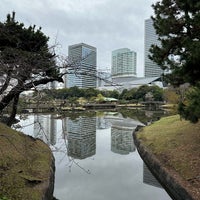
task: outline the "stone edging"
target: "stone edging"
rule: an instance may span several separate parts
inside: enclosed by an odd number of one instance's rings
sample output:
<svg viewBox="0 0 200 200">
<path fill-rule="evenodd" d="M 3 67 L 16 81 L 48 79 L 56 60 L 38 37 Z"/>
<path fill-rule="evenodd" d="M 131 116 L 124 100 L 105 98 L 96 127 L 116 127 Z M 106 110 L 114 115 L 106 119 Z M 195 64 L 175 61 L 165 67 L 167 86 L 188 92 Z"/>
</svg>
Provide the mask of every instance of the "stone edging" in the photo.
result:
<svg viewBox="0 0 200 200">
<path fill-rule="evenodd" d="M 136 132 L 133 132 L 133 134 L 134 142 L 137 148 L 138 152 L 145 163 L 153 174 L 155 176 L 171 197 L 172 199 L 177 200 L 198 200 L 192 196 L 185 187 L 183 187 L 180 183 L 178 175 L 171 175 L 169 171 L 163 166 L 162 165 L 158 159 L 143 145 L 139 139 L 137 139 L 137 131 L 138 129 L 136 127 Z"/>
</svg>

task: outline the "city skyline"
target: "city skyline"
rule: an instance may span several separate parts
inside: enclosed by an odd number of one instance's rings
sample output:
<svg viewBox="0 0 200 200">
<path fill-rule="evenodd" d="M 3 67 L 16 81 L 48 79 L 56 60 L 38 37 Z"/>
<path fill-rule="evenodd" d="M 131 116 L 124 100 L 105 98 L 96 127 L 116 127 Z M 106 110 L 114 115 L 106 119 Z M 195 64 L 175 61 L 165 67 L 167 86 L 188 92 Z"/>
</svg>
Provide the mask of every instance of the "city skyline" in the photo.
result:
<svg viewBox="0 0 200 200">
<path fill-rule="evenodd" d="M 88 0 L 84 1 L 76 0 L 72 1 L 68 0 L 61 0 L 57 1 L 47 0 L 40 1 L 36 0 L 31 1 L 31 7 L 29 1 L 25 0 L 18 0 L 14 1 L 2 0 L 0 11 L 0 21 L 6 21 L 6 15 L 14 10 L 16 13 L 16 20 L 23 23 L 27 26 L 35 24 L 37 28 L 42 27 L 42 31 L 50 38 L 49 44 L 52 45 L 58 44 L 56 50 L 56 54 L 64 56 L 68 55 L 68 46 L 71 44 L 76 44 L 82 42 L 95 46 L 98 50 L 97 67 L 101 69 L 109 69 L 111 66 L 111 54 L 112 50 L 126 47 L 134 50 L 137 54 L 137 73 L 140 78 L 143 74 L 144 70 L 144 20 L 149 18 L 153 14 L 153 10 L 151 6 L 157 0 L 134 0 L 134 2 L 129 0 L 121 1 L 116 1 L 106 0 L 96 1 Z M 112 7 L 115 9 L 110 9 Z"/>
</svg>

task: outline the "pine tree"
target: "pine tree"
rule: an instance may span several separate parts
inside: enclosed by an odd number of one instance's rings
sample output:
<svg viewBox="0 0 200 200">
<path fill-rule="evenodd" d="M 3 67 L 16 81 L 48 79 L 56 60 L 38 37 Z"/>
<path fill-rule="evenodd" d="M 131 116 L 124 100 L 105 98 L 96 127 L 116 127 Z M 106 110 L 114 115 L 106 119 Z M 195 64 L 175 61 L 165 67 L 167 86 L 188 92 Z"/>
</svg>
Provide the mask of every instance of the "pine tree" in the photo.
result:
<svg viewBox="0 0 200 200">
<path fill-rule="evenodd" d="M 200 0 L 162 0 L 153 5 L 155 15 L 153 18 L 154 26 L 161 42 L 160 46 L 153 45 L 150 51 L 152 52 L 151 59 L 157 63 L 166 71 L 171 72 L 165 76 L 171 84 L 175 85 L 179 85 L 186 82 L 195 85 L 199 82 L 200 78 L 200 37 Z"/>
<path fill-rule="evenodd" d="M 12 16 L 8 13 L 6 22 L 0 22 L 0 88 L 0 112 L 4 110 L 8 106 L 11 101 L 13 101 L 12 111 L 10 117 L 9 124 L 16 115 L 18 101 L 20 93 L 24 91 L 28 90 L 40 84 L 45 84 L 49 82 L 58 81 L 62 82 L 62 78 L 58 71 L 56 67 L 55 59 L 55 55 L 49 51 L 48 42 L 49 38 L 41 31 L 41 28 L 37 29 L 35 25 L 26 28 L 23 23 L 20 23 L 15 20 L 15 14 L 13 11 Z"/>
<path fill-rule="evenodd" d="M 168 71 L 168 73 L 164 75 L 165 79 L 170 83 L 175 86 L 180 86 L 181 84 L 188 83 L 193 87 L 192 91 L 183 98 L 182 98 L 178 108 L 179 113 L 182 117 L 195 123 L 199 121 L 200 115 L 200 93 L 197 91 L 200 91 L 200 22 L 200 0 L 162 0 L 153 5 L 155 13 L 155 17 L 152 17 L 156 31 L 159 37 L 161 44 L 160 46 L 153 45 L 149 51 L 153 54 L 149 57 L 161 66 L 163 70 Z"/>
</svg>

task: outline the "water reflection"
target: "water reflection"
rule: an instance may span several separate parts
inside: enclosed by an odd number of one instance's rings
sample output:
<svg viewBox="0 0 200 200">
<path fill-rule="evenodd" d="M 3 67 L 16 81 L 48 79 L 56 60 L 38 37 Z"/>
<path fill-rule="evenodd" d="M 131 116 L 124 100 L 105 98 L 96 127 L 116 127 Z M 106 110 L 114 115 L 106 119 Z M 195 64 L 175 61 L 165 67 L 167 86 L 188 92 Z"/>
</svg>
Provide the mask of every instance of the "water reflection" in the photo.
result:
<svg viewBox="0 0 200 200">
<path fill-rule="evenodd" d="M 131 198 L 139 200 L 169 200 L 170 198 L 153 177 L 145 166 L 143 166 L 143 162 L 140 158 L 134 145 L 132 134 L 137 125 L 143 125 L 139 120 L 128 117 L 124 117 L 119 113 L 105 113 L 100 115 L 91 117 L 83 116 L 78 116 L 75 118 L 66 117 L 62 119 L 55 115 L 39 115 L 29 116 L 34 118 L 33 132 L 35 137 L 42 139 L 52 147 L 56 161 L 56 171 L 55 196 L 60 200 L 70 199 L 71 200 L 85 199 L 90 200 L 98 200 L 105 199 L 114 200 L 129 199 Z M 32 131 L 23 129 L 22 131 L 30 133 Z M 24 124 L 28 123 L 27 119 Z M 68 166 L 70 170 L 66 170 Z"/>
<path fill-rule="evenodd" d="M 42 140 L 46 143 L 50 145 L 55 145 L 56 143 L 57 124 L 57 122 L 53 115 L 43 116 L 45 115 L 34 115 L 34 129 L 34 137 Z"/>
<path fill-rule="evenodd" d="M 67 124 L 67 129 L 68 149 L 68 156 L 79 159 L 82 159 L 95 155 L 96 151 L 96 117 L 89 118 L 87 117 L 79 117 L 78 119 L 74 120 L 72 120 L 68 119 Z"/>
<path fill-rule="evenodd" d="M 122 154 L 129 154 L 131 152 L 135 151 L 135 148 L 132 135 L 133 131 L 133 129 L 128 127 L 112 126 L 111 131 L 111 151 L 115 153 Z"/>
<path fill-rule="evenodd" d="M 146 165 L 147 164 L 143 163 L 143 181 L 144 183 L 155 187 L 162 188 L 162 187 L 155 177 L 153 175 Z"/>
</svg>

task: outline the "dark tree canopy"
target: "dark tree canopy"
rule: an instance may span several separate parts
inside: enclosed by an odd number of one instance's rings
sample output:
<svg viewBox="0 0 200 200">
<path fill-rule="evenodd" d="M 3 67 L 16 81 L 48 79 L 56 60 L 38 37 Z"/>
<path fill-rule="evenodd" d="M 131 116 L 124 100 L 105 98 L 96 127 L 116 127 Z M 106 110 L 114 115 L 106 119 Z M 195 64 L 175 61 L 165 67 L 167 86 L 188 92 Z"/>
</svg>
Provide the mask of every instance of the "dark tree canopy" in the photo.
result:
<svg viewBox="0 0 200 200">
<path fill-rule="evenodd" d="M 16 112 L 16 108 L 20 93 L 24 91 L 28 90 L 41 84 L 45 84 L 49 82 L 56 81 L 63 81 L 56 66 L 55 59 L 55 54 L 49 51 L 48 42 L 49 38 L 41 31 L 41 28 L 37 29 L 36 30 L 36 26 L 30 26 L 26 28 L 23 23 L 20 23 L 15 20 L 15 14 L 13 11 L 12 15 L 8 14 L 5 22 L 0 22 L 0 111 L 7 107 L 12 100 L 14 101 L 13 106 L 13 112 Z"/>
<path fill-rule="evenodd" d="M 160 42 L 160 46 L 152 46 L 150 52 L 152 53 L 151 58 L 153 60 L 161 66 L 165 70 L 169 72 L 168 74 L 164 75 L 168 81 L 170 83 L 175 86 L 180 86 L 181 84 L 188 83 L 192 86 L 193 89 L 189 91 L 181 101 L 179 105 L 179 114 L 186 119 L 194 122 L 198 122 L 200 115 L 200 92 L 199 94 L 200 88 L 200 0 L 162 0 L 153 5 L 156 16 L 152 17 L 156 31 L 159 37 Z"/>
<path fill-rule="evenodd" d="M 46 77 L 52 76 L 56 75 L 54 54 L 50 53 L 47 42 L 50 39 L 41 32 L 41 28 L 38 29 L 34 26 L 29 26 L 28 28 L 24 27 L 24 24 L 15 21 L 15 16 L 13 12 L 12 18 L 9 14 L 5 23 L 0 23 L 0 60 L 1 68 L 0 72 L 5 78 L 13 78 L 18 80 L 27 81 L 25 80 L 35 79 L 35 76 Z"/>
<path fill-rule="evenodd" d="M 159 37 L 161 44 L 159 47 L 154 45 L 151 49 L 151 59 L 153 60 L 161 66 L 163 70 L 170 72 L 167 76 L 169 82 L 174 85 L 179 85 L 187 82 L 193 85 L 195 85 L 199 82 L 200 78 L 200 13 L 200 0 L 163 0 L 159 1 L 153 5 L 155 15 L 156 16 L 152 17 L 156 31 Z"/>
</svg>

